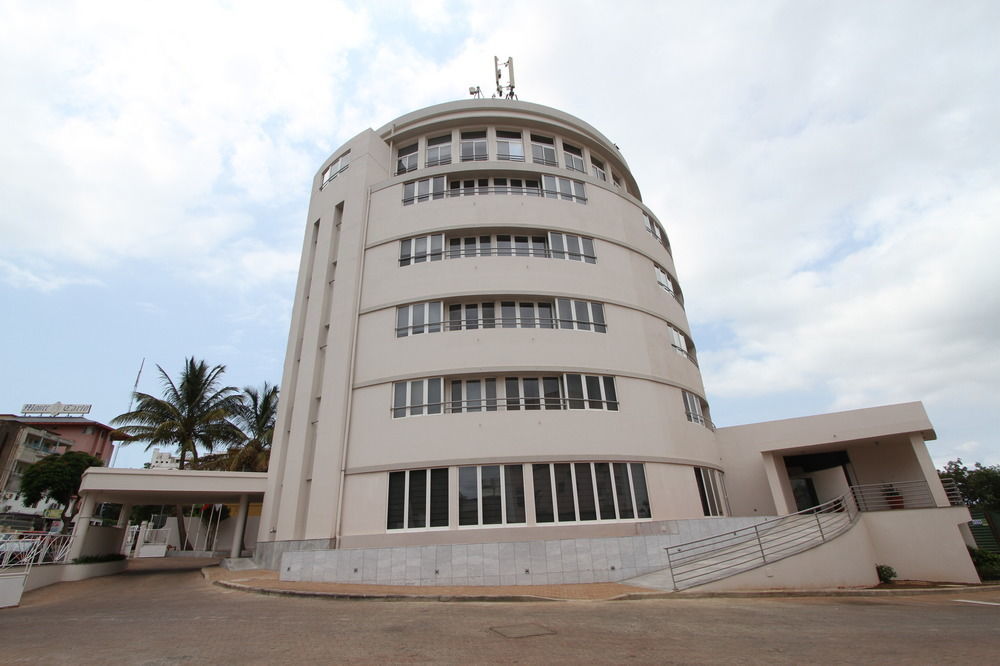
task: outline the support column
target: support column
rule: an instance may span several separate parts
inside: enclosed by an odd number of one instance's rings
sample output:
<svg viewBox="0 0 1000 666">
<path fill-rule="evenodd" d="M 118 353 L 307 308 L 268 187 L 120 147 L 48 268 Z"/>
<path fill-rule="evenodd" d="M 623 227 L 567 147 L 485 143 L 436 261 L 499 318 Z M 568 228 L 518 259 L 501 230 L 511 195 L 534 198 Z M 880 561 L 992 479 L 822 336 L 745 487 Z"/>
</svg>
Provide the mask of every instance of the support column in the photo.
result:
<svg viewBox="0 0 1000 666">
<path fill-rule="evenodd" d="M 72 541 L 68 555 L 66 560 L 70 561 L 80 556 L 90 525 L 90 521 L 96 502 L 95 498 L 93 494 L 86 494 L 83 499 L 79 510 L 76 515 Z"/>
<path fill-rule="evenodd" d="M 798 512 L 788 477 L 783 455 L 771 452 L 762 454 L 765 471 L 775 505 L 776 515 L 785 515 Z"/>
<path fill-rule="evenodd" d="M 923 476 L 927 483 L 936 507 L 950 507 L 950 502 L 941 482 L 939 476 L 927 449 L 923 437 L 920 433 L 910 433 L 911 445 Z"/>
<path fill-rule="evenodd" d="M 242 494 L 240 498 L 239 506 L 230 554 L 230 558 L 237 558 L 241 555 L 243 539 L 248 510 L 249 498 L 247 494 Z"/>
<path fill-rule="evenodd" d="M 116 527 L 128 527 L 128 518 L 132 508 L 132 504 L 122 504 Z"/>
</svg>

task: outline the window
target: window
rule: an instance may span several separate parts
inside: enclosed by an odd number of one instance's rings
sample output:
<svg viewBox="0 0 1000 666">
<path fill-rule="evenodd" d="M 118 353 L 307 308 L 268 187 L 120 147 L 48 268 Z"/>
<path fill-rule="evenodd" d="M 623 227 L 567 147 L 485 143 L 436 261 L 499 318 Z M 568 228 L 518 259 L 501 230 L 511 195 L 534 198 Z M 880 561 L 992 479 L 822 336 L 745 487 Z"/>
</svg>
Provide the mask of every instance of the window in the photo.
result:
<svg viewBox="0 0 1000 666">
<path fill-rule="evenodd" d="M 596 158 L 591 157 L 592 171 L 594 177 L 602 181 L 607 182 L 607 175 L 604 163 Z"/>
<path fill-rule="evenodd" d="M 560 376 L 521 376 L 456 378 L 445 381 L 441 377 L 397 382 L 393 384 L 393 418 L 446 413 L 550 410 L 581 409 L 615 411 L 619 409 L 613 376 L 567 374 Z M 447 384 L 448 396 L 442 396 L 442 388 Z"/>
<path fill-rule="evenodd" d="M 397 164 L 396 175 L 415 170 L 417 167 L 417 157 L 418 145 L 415 143 L 398 150 L 397 157 Z"/>
<path fill-rule="evenodd" d="M 651 518 L 651 512 L 643 463 L 628 463 L 575 463 L 532 464 L 536 518 L 537 523 L 620 520 Z"/>
<path fill-rule="evenodd" d="M 400 255 L 399 262 L 400 266 L 406 266 L 411 264 L 422 263 L 426 261 L 440 261 L 443 257 L 444 234 L 435 234 L 432 235 L 400 240 Z"/>
<path fill-rule="evenodd" d="M 548 237 L 551 258 L 566 259 L 576 261 L 584 261 L 591 264 L 596 263 L 596 258 L 593 239 L 573 235 L 554 232 L 549 232 Z"/>
<path fill-rule="evenodd" d="M 665 233 L 662 229 L 659 223 L 649 217 L 650 216 L 643 211 L 644 224 L 646 229 L 653 237 L 657 241 L 669 252 L 670 252 L 669 242 Z"/>
<path fill-rule="evenodd" d="M 442 312 L 443 308 L 441 301 L 434 301 L 397 307 L 396 320 L 396 337 L 403 337 L 425 333 L 432 333 L 441 331 Z"/>
<path fill-rule="evenodd" d="M 697 365 L 697 361 L 694 352 L 693 344 L 685 334 L 673 326 L 668 325 L 671 337 L 671 345 L 675 351 Z"/>
<path fill-rule="evenodd" d="M 423 202 L 432 199 L 442 199 L 445 195 L 445 176 L 437 176 L 437 177 L 404 183 L 403 188 L 403 205 L 411 205 L 414 201 Z"/>
<path fill-rule="evenodd" d="M 427 167 L 450 164 L 452 160 L 451 151 L 451 133 L 428 139 L 427 143 L 425 165 Z"/>
<path fill-rule="evenodd" d="M 497 159 L 521 162 L 524 162 L 524 150 L 520 131 L 497 130 Z"/>
<path fill-rule="evenodd" d="M 442 412 L 441 378 L 428 378 L 394 383 L 393 388 L 393 418 L 431 414 L 438 414 Z"/>
<path fill-rule="evenodd" d="M 448 330 L 471 330 L 481 328 L 555 328 L 554 321 L 553 304 L 549 302 L 510 301 L 467 303 L 448 304 Z"/>
<path fill-rule="evenodd" d="M 556 157 L 556 152 L 553 138 L 532 134 L 531 133 L 532 162 L 549 166 L 559 166 Z"/>
<path fill-rule="evenodd" d="M 467 131 L 461 133 L 460 151 L 461 157 L 461 161 L 483 161 L 488 158 L 487 151 L 487 136 L 486 131 Z"/>
<path fill-rule="evenodd" d="M 387 507 L 387 529 L 411 529 L 431 527 L 447 527 L 449 515 L 449 468 L 435 468 L 390 472 Z"/>
<path fill-rule="evenodd" d="M 605 322 L 603 304 L 596 302 L 585 301 L 562 298 L 558 298 L 556 302 L 560 329 L 592 330 L 596 332 L 605 333 L 607 329 Z"/>
<path fill-rule="evenodd" d="M 549 198 L 555 198 L 559 197 L 566 200 L 574 200 L 580 203 L 586 203 L 586 199 L 584 183 L 565 178 L 547 175 L 543 175 L 544 195 Z"/>
<path fill-rule="evenodd" d="M 566 168 L 584 173 L 586 173 L 585 163 L 583 159 L 583 154 L 581 149 L 569 144 L 563 143 L 564 157 Z"/>
<path fill-rule="evenodd" d="M 321 187 L 337 176 L 342 171 L 347 168 L 348 164 L 347 158 L 349 151 L 335 160 L 322 172 L 321 181 Z"/>
<path fill-rule="evenodd" d="M 621 182 L 618 176 L 614 174 L 612 174 L 612 178 L 613 186 L 616 188 L 621 189 Z"/>
<path fill-rule="evenodd" d="M 525 503 L 522 465 L 490 465 L 475 467 L 459 467 L 459 525 L 491 525 L 520 524 L 525 522 Z"/>
<path fill-rule="evenodd" d="M 618 406 L 614 378 L 610 376 L 582 375 L 577 374 L 567 374 L 563 376 L 566 402 L 569 409 L 584 409 L 618 411 Z"/>
<path fill-rule="evenodd" d="M 725 516 L 728 512 L 728 500 L 723 481 L 723 473 L 714 469 L 695 467 L 694 472 L 699 492 L 700 499 L 705 516 Z"/>
<path fill-rule="evenodd" d="M 699 396 L 687 391 L 682 391 L 683 398 L 687 420 L 691 422 L 703 425 L 714 430 L 714 426 L 706 413 L 708 412 L 707 405 Z"/>
<path fill-rule="evenodd" d="M 674 278 L 661 267 L 654 264 L 654 271 L 658 285 L 672 295 L 683 305 L 683 301 L 678 284 Z"/>
</svg>

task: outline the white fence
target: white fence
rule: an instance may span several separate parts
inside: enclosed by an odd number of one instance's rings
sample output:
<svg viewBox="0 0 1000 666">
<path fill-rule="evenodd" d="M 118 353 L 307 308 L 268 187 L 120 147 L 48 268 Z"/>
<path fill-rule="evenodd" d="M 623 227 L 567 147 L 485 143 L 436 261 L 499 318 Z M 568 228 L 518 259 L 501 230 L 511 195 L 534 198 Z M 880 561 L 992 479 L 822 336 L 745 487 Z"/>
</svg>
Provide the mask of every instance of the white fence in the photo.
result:
<svg viewBox="0 0 1000 666">
<path fill-rule="evenodd" d="M 28 567 L 37 565 L 65 563 L 72 540 L 72 535 L 65 534 L 52 534 L 44 532 L 13 532 L 0 534 L 0 569 L 7 569 L 15 567 Z"/>
</svg>

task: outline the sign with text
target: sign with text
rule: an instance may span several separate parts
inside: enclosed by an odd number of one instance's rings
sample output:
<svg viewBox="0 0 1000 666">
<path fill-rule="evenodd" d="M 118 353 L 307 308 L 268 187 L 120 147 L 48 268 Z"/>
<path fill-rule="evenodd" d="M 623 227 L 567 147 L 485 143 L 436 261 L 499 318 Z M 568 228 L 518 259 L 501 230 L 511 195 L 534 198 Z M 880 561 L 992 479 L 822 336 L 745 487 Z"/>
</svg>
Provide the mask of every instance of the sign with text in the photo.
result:
<svg viewBox="0 0 1000 666">
<path fill-rule="evenodd" d="M 91 411 L 92 404 L 65 404 L 58 402 L 49 404 L 37 403 L 32 403 L 24 404 L 22 408 L 22 414 L 46 414 L 54 416 L 60 414 L 76 414 L 80 415 L 87 414 Z"/>
</svg>

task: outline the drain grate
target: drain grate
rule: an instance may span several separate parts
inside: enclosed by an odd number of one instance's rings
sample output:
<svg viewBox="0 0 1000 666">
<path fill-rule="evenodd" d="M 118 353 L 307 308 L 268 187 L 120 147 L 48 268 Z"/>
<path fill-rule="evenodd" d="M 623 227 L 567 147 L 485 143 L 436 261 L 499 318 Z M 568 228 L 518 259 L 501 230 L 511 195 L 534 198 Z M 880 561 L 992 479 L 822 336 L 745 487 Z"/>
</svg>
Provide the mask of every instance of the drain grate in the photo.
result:
<svg viewBox="0 0 1000 666">
<path fill-rule="evenodd" d="M 538 624 L 521 624 L 498 627 L 491 627 L 491 630 L 507 638 L 520 638 L 553 634 L 557 633 Z"/>
</svg>

